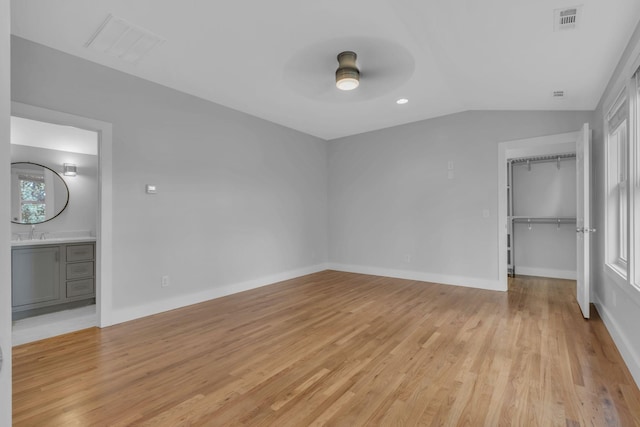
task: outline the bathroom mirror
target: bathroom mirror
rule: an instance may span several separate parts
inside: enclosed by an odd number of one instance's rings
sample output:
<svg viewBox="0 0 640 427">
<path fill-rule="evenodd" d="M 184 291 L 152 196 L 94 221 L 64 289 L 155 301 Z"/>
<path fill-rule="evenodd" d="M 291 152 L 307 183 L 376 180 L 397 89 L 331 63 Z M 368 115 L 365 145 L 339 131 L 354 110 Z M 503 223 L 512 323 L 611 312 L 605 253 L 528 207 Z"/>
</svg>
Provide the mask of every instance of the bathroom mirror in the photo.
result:
<svg viewBox="0 0 640 427">
<path fill-rule="evenodd" d="M 68 206 L 69 194 L 68 186 L 59 174 L 47 167 L 39 164 L 28 162 L 16 162 L 11 164 L 11 222 L 19 224 L 37 224 L 52 220 L 60 214 Z"/>
</svg>

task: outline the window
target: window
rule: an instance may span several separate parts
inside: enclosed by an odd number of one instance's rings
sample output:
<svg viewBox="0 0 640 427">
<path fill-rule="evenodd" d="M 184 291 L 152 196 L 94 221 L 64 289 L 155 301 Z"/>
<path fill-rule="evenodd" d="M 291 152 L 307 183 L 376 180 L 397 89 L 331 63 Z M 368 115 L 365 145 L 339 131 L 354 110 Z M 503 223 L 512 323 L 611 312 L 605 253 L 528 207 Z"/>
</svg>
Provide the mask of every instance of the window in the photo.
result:
<svg viewBox="0 0 640 427">
<path fill-rule="evenodd" d="M 607 186 L 607 204 L 605 233 L 607 242 L 606 251 L 606 257 L 607 265 L 624 278 L 627 278 L 628 264 L 629 224 L 628 218 L 629 182 L 628 166 L 629 118 L 628 99 L 623 93 L 614 104 L 607 117 L 607 174 L 606 178 Z"/>
<path fill-rule="evenodd" d="M 605 118 L 606 152 L 606 186 L 607 194 L 605 216 L 605 234 L 606 244 L 605 249 L 606 265 L 629 285 L 640 291 L 640 68 L 615 102 Z"/>
<path fill-rule="evenodd" d="M 20 218 L 22 223 L 36 223 L 45 221 L 46 211 L 46 206 L 45 199 L 46 195 L 44 178 L 39 176 L 19 175 L 20 212 Z"/>
<path fill-rule="evenodd" d="M 640 232 L 640 69 L 635 74 L 633 89 L 634 100 L 633 107 L 634 122 L 632 126 L 632 138 L 630 138 L 629 157 L 629 202 L 630 206 L 629 211 L 629 219 L 630 252 L 629 256 L 630 262 L 630 283 L 640 291 L 640 236 L 638 235 Z"/>
</svg>

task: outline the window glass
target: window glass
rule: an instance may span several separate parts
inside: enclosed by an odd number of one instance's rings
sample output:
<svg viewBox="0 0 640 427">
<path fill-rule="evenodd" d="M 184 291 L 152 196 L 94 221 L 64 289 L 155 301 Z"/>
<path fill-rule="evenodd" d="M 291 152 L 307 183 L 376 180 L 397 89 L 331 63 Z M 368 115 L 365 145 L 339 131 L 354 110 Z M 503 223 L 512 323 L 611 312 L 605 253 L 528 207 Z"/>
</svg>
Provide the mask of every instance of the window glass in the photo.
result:
<svg viewBox="0 0 640 427">
<path fill-rule="evenodd" d="M 45 199 L 46 197 L 45 184 L 44 180 L 34 177 L 29 177 L 21 176 L 19 182 L 21 210 L 21 221 L 24 223 L 34 223 L 46 221 L 46 206 Z"/>
</svg>

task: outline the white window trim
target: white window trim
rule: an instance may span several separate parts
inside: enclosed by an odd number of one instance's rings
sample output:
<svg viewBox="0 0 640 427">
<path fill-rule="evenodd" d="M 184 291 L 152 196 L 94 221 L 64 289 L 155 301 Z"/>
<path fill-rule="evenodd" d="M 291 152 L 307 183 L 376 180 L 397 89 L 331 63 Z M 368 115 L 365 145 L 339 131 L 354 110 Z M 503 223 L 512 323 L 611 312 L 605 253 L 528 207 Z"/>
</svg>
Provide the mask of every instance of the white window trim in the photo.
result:
<svg viewBox="0 0 640 427">
<path fill-rule="evenodd" d="M 629 135 L 628 188 L 629 186 L 628 201 L 629 208 L 628 212 L 629 224 L 628 229 L 629 235 L 629 239 L 628 259 L 630 260 L 628 271 L 629 283 L 636 291 L 640 291 L 640 249 L 640 236 L 637 235 L 640 230 L 640 113 L 640 69 L 639 67 L 632 79 L 629 90 L 630 106 L 629 114 L 631 118 L 628 131 Z"/>
<path fill-rule="evenodd" d="M 632 64 L 627 63 L 625 67 L 627 72 L 622 74 L 627 76 L 626 84 L 623 76 L 619 77 L 616 86 L 622 87 L 615 97 L 609 96 L 609 107 L 603 115 L 603 135 L 605 139 L 605 198 L 604 202 L 605 240 L 605 252 L 604 267 L 605 275 L 632 299 L 640 304 L 640 132 L 640 54 Z M 627 158 L 625 163 L 627 170 L 627 263 L 622 263 L 613 259 L 611 234 L 609 193 L 611 189 L 610 156 L 613 154 L 609 143 L 610 119 L 623 102 L 628 102 L 627 137 Z"/>
<path fill-rule="evenodd" d="M 618 94 L 604 115 L 603 135 L 605 139 L 605 177 L 604 181 L 605 189 L 604 193 L 605 197 L 604 221 L 605 227 L 605 270 L 608 274 L 608 276 L 623 286 L 628 283 L 629 273 L 628 263 L 619 258 L 619 251 L 611 249 L 619 246 L 618 236 L 615 237 L 616 241 L 612 244 L 611 234 L 616 232 L 616 230 L 611 230 L 610 223 L 611 217 L 608 195 L 612 187 L 610 177 L 610 142 L 609 138 L 610 134 L 610 129 L 609 122 L 612 115 L 625 103 L 629 104 L 629 90 L 631 85 L 629 81 Z M 630 124 L 631 120 L 627 117 L 627 147 L 630 147 Z M 627 239 L 627 255 L 629 258 L 629 239 Z M 629 208 L 629 197 L 627 197 L 627 211 Z M 626 230 L 629 231 L 629 225 Z"/>
</svg>

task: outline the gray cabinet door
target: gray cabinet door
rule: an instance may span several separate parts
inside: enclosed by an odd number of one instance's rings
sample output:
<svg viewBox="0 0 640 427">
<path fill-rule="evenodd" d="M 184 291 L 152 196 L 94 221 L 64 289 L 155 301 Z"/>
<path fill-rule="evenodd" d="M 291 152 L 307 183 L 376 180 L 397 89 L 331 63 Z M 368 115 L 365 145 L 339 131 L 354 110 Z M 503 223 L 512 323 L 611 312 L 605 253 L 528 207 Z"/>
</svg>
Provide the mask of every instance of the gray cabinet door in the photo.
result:
<svg viewBox="0 0 640 427">
<path fill-rule="evenodd" d="M 60 296 L 60 247 L 50 247 L 28 248 L 13 249 L 12 254 L 12 302 L 14 307 L 58 300 Z"/>
</svg>

